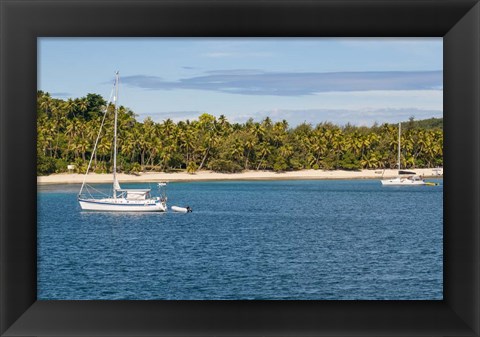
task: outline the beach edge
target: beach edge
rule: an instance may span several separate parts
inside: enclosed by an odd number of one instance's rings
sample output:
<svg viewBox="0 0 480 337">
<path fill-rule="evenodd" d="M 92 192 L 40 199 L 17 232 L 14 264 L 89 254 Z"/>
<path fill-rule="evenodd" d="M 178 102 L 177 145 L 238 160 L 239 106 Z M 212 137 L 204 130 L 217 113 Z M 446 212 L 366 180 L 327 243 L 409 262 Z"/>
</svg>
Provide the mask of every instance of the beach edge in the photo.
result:
<svg viewBox="0 0 480 337">
<path fill-rule="evenodd" d="M 378 170 L 371 170 L 350 171 L 340 170 L 305 170 L 281 172 L 265 171 L 247 171 L 239 173 L 221 173 L 204 170 L 191 174 L 184 172 L 169 173 L 159 172 L 152 172 L 140 173 L 135 175 L 122 173 L 117 175 L 119 182 L 128 183 L 153 182 L 182 182 L 236 180 L 332 180 L 359 179 L 378 179 L 394 177 L 398 175 L 398 170 Z M 85 180 L 85 175 L 74 173 L 61 173 L 45 176 L 37 176 L 37 185 L 62 184 L 80 184 Z M 443 178 L 443 169 L 429 168 L 413 169 L 416 174 L 426 178 Z M 108 183 L 112 182 L 112 174 L 101 174 L 91 173 L 86 176 L 86 183 Z"/>
</svg>

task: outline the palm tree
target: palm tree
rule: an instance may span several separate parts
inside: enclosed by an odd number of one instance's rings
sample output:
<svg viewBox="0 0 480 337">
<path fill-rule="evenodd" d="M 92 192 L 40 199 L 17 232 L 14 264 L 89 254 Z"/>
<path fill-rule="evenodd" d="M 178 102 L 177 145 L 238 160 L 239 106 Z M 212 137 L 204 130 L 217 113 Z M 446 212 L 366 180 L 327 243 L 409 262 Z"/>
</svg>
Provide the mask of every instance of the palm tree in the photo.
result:
<svg viewBox="0 0 480 337">
<path fill-rule="evenodd" d="M 358 163 L 363 167 L 371 169 L 396 166 L 398 141 L 398 130 L 395 125 L 385 124 L 368 128 L 349 125 L 342 127 L 326 122 L 318 124 L 315 128 L 306 123 L 290 128 L 286 120 L 274 123 L 268 116 L 260 122 L 250 119 L 244 123 L 230 124 L 224 114 L 217 119 L 212 115 L 205 113 L 192 121 L 187 120 L 176 123 L 169 118 L 158 124 L 149 118 L 142 122 L 137 122 L 135 112 L 120 105 L 118 109 L 118 137 L 117 148 L 123 163 L 140 167 L 167 170 L 172 167 L 188 168 L 189 172 L 208 167 L 213 161 L 228 163 L 247 169 L 273 169 L 277 171 L 286 169 L 317 168 L 331 169 Z M 37 151 L 40 156 L 84 163 L 95 142 L 103 116 L 101 110 L 106 103 L 100 95 L 91 94 L 81 98 L 62 100 L 53 98 L 47 93 L 37 91 Z M 401 135 L 402 167 L 417 167 L 443 165 L 443 130 L 425 128 L 415 125 Z M 95 159 L 95 166 L 103 171 L 112 156 L 113 108 L 110 104 Z"/>
<path fill-rule="evenodd" d="M 88 100 L 86 98 L 82 98 L 78 100 L 77 105 L 80 112 L 82 112 L 83 118 L 85 118 L 85 113 L 88 109 Z"/>
<path fill-rule="evenodd" d="M 70 116 L 74 116 L 72 117 L 75 118 L 75 112 L 77 108 L 77 102 L 74 100 L 70 98 L 65 102 L 64 101 L 63 107 L 68 115 Z"/>
<path fill-rule="evenodd" d="M 376 152 L 370 152 L 369 153 L 363 156 L 360 162 L 363 168 L 374 169 L 379 168 L 379 159 Z"/>
<path fill-rule="evenodd" d="M 271 150 L 270 146 L 267 142 L 263 142 L 259 144 L 259 146 L 258 153 L 260 157 L 256 170 L 258 171 L 262 165 L 264 161 L 264 159 L 270 155 L 271 154 Z"/>
<path fill-rule="evenodd" d="M 45 113 L 48 116 L 51 110 L 51 108 L 53 104 L 53 100 L 50 95 L 49 93 L 46 93 L 42 94 L 39 100 L 39 106 Z"/>
<path fill-rule="evenodd" d="M 244 140 L 244 148 L 246 152 L 245 157 L 245 170 L 248 170 L 248 164 L 251 151 L 253 150 L 256 144 L 256 139 L 253 134 L 249 134 Z"/>
<path fill-rule="evenodd" d="M 217 146 L 219 141 L 218 137 L 218 133 L 216 129 L 216 120 L 214 116 L 204 113 L 199 118 L 198 124 L 197 133 L 199 137 L 199 150 L 201 154 L 202 158 L 197 170 L 201 170 L 203 167 L 213 147 Z"/>
</svg>

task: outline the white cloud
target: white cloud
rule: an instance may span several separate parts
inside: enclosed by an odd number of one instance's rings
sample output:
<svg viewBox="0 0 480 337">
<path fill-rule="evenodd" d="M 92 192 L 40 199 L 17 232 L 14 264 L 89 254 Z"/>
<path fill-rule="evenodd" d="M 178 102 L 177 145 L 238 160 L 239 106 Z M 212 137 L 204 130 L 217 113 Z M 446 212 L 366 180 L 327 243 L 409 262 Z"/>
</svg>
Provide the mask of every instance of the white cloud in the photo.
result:
<svg viewBox="0 0 480 337">
<path fill-rule="evenodd" d="M 263 119 L 268 116 L 274 121 L 280 121 L 284 119 L 288 121 L 291 126 L 295 126 L 305 122 L 314 125 L 324 122 L 330 122 L 341 125 L 344 125 L 348 123 L 359 126 L 371 126 L 376 122 L 380 124 L 387 123 L 395 123 L 408 120 L 412 116 L 417 120 L 432 118 L 432 117 L 439 118 L 443 117 L 443 111 L 439 110 L 425 110 L 412 107 L 408 108 L 396 109 L 391 108 L 375 109 L 300 109 L 296 110 L 280 109 L 267 110 L 258 112 L 249 116 L 245 114 L 242 119 L 237 118 L 239 122 L 243 122 L 251 117 L 258 121 Z"/>
<path fill-rule="evenodd" d="M 436 110 L 443 110 L 443 90 L 373 90 L 371 91 L 332 92 L 324 93 L 317 93 L 316 96 L 321 103 L 321 107 L 331 109 L 339 108 L 348 109 L 360 109 L 364 110 L 373 109 L 382 109 L 386 108 L 395 109 L 400 109 L 412 107 L 417 109 Z"/>
</svg>

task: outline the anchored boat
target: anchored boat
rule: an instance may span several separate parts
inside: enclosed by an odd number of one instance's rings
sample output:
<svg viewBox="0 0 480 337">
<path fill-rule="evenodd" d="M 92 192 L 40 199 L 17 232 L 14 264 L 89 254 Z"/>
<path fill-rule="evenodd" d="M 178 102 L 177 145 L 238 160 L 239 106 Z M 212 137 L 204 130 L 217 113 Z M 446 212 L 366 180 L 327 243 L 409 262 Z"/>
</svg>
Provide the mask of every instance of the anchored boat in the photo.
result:
<svg viewBox="0 0 480 337">
<path fill-rule="evenodd" d="M 397 163 L 399 171 L 398 176 L 394 178 L 381 180 L 382 186 L 413 186 L 426 185 L 426 182 L 419 176 L 415 172 L 407 171 L 402 171 L 401 168 L 401 123 L 399 123 L 398 127 L 398 156 Z"/>
<path fill-rule="evenodd" d="M 121 188 L 117 178 L 117 117 L 118 113 L 117 106 L 119 79 L 118 70 L 115 74 L 114 87 L 113 85 L 112 94 L 107 104 L 102 121 L 90 160 L 84 178 L 78 197 L 78 201 L 82 210 L 101 211 L 130 212 L 165 212 L 167 209 L 167 199 L 165 189 L 166 183 L 159 183 L 158 188 L 160 192 L 160 196 L 152 196 L 152 189 L 127 189 Z M 110 196 L 86 184 L 86 179 L 96 152 L 98 143 L 111 100 L 113 94 L 114 120 L 114 141 L 113 164 L 113 191 Z"/>
<path fill-rule="evenodd" d="M 180 213 L 187 213 L 192 212 L 192 210 L 189 206 L 185 207 L 175 206 L 173 206 L 171 207 L 172 211 Z"/>
</svg>

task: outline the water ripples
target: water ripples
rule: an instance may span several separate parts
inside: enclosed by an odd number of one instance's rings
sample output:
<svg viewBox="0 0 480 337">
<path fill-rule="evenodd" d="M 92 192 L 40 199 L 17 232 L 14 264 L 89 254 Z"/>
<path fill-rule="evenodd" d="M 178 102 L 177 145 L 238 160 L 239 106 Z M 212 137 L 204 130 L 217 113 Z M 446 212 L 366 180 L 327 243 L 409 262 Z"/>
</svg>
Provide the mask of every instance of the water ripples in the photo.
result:
<svg viewBox="0 0 480 337">
<path fill-rule="evenodd" d="M 278 181 L 170 183 L 169 188 L 169 205 L 191 205 L 193 214 L 160 213 L 93 213 L 81 212 L 76 200 L 77 189 L 70 184 L 38 189 L 38 299 L 168 299 L 193 300 L 216 299 L 364 300 L 443 299 L 443 186 L 387 188 L 372 180 L 351 181 Z M 141 185 L 129 185 L 138 188 L 146 187 Z"/>
</svg>

